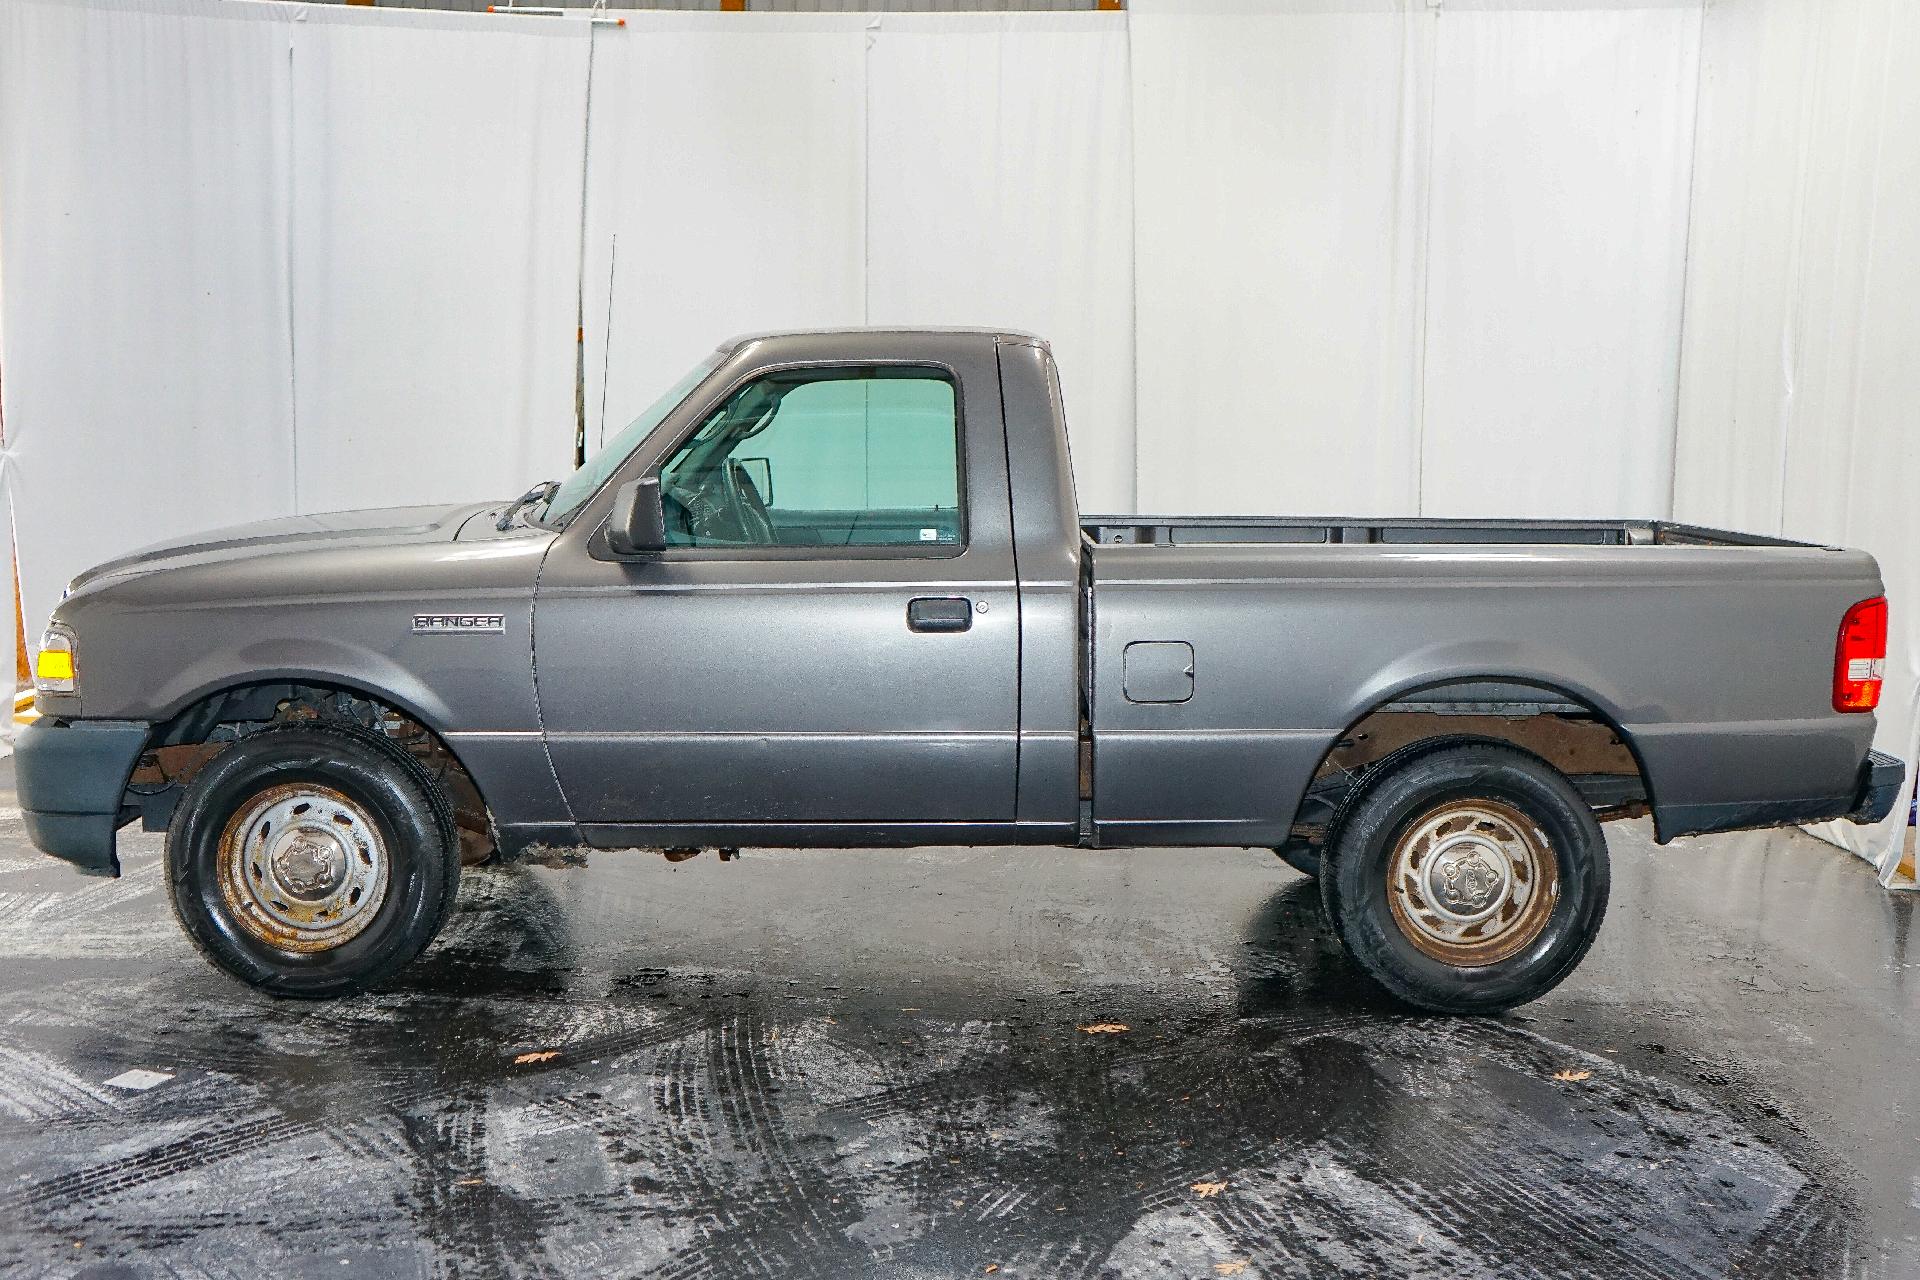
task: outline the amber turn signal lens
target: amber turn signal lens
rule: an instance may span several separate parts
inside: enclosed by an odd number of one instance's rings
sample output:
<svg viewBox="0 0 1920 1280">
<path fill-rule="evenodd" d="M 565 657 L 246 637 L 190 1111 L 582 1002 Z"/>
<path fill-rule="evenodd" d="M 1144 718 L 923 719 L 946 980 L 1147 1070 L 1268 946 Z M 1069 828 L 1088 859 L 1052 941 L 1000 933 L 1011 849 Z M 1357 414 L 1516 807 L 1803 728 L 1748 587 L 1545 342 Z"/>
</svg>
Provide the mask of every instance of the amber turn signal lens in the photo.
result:
<svg viewBox="0 0 1920 1280">
<path fill-rule="evenodd" d="M 44 649 L 37 655 L 36 668 L 36 675 L 40 680 L 51 681 L 71 681 L 74 677 L 73 655 L 68 651 Z"/>
</svg>

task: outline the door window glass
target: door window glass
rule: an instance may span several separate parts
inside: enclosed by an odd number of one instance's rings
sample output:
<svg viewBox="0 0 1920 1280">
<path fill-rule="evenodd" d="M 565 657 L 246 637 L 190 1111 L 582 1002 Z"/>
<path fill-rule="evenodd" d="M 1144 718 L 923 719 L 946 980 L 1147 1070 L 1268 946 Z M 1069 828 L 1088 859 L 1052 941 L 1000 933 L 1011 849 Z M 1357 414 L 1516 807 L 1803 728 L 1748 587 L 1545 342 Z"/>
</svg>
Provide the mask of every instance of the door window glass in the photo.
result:
<svg viewBox="0 0 1920 1280">
<path fill-rule="evenodd" d="M 917 367 L 789 370 L 759 379 L 733 395 L 672 456 L 661 471 L 669 544 L 683 546 L 958 546 L 963 540 L 958 416 L 953 381 L 937 372 Z"/>
</svg>

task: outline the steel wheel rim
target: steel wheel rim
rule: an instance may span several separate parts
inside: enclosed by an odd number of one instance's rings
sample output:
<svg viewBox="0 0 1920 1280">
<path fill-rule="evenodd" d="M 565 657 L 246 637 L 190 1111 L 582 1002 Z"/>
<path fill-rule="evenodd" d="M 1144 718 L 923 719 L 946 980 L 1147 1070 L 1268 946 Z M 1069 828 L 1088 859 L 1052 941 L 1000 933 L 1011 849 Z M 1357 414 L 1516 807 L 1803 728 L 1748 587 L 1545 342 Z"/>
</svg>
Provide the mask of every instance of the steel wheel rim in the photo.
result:
<svg viewBox="0 0 1920 1280">
<path fill-rule="evenodd" d="M 222 895 L 233 918 L 251 937 L 281 951 L 311 954 L 337 948 L 366 930 L 384 902 L 390 875 L 390 857 L 378 826 L 363 807 L 332 788 L 308 782 L 271 787 L 255 795 L 227 821 L 217 848 Z"/>
<path fill-rule="evenodd" d="M 1530 818 L 1503 802 L 1479 798 L 1443 803 L 1412 822 L 1395 843 L 1388 864 L 1388 897 L 1394 920 L 1406 939 L 1425 955 L 1455 967 L 1482 967 L 1507 959 L 1535 941 L 1544 930 L 1559 897 L 1559 868 L 1550 840 Z"/>
</svg>

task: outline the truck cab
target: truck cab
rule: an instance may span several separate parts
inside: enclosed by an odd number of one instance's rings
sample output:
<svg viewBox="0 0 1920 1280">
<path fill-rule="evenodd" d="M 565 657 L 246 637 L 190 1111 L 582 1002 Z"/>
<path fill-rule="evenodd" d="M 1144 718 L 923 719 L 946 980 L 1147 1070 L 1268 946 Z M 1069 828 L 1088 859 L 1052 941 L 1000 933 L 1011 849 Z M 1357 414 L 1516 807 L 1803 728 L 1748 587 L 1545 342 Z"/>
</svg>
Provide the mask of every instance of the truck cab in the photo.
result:
<svg viewBox="0 0 1920 1280">
<path fill-rule="evenodd" d="M 1059 397 L 1045 344 L 1016 334 L 806 334 L 736 341 L 684 399 L 631 444 L 602 484 L 565 486 L 538 519 L 558 529 L 540 577 L 533 623 L 537 698 L 554 774 L 586 844 L 935 844 L 960 832 L 984 842 L 1075 843 L 1079 818 L 1077 767 L 1080 538 L 1063 435 L 1048 415 Z M 645 478 L 661 536 L 644 546 L 616 540 Z M 1035 417 L 1010 431 L 1009 404 Z"/>
</svg>

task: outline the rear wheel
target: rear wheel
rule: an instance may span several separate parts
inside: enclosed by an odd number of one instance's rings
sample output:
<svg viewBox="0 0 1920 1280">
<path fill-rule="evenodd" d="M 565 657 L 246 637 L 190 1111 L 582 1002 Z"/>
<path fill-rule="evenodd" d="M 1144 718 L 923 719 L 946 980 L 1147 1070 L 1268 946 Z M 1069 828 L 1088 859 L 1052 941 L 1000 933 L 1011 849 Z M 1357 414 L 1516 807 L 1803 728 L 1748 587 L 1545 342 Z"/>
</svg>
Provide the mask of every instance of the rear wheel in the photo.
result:
<svg viewBox="0 0 1920 1280">
<path fill-rule="evenodd" d="M 1564 776 L 1537 757 L 1503 744 L 1469 741 L 1415 753 L 1369 778 L 1362 793 L 1351 798 L 1323 853 L 1321 883 L 1326 910 L 1345 947 L 1368 972 L 1399 998 L 1424 1009 L 1457 1013 L 1494 1011 L 1536 998 L 1557 985 L 1583 958 L 1605 915 L 1610 869 L 1603 835 L 1588 806 Z"/>
<path fill-rule="evenodd" d="M 311 724 L 269 729 L 243 738 L 203 767 L 180 802 L 169 830 L 166 859 L 170 897 L 183 928 L 211 962 L 237 978 L 281 996 L 325 997 L 364 990 L 417 957 L 442 926 L 456 895 L 461 860 L 450 811 L 430 776 L 410 757 L 374 733 L 350 726 Z"/>
</svg>

